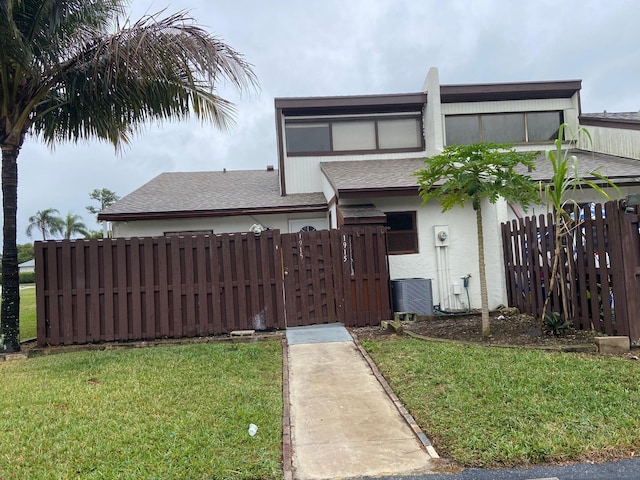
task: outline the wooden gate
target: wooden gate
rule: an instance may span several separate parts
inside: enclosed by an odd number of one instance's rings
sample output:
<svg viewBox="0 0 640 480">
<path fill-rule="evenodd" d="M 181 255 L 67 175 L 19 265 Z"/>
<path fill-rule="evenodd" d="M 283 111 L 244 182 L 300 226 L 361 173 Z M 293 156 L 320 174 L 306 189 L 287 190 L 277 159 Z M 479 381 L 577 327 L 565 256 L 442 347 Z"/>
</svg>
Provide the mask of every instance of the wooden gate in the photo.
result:
<svg viewBox="0 0 640 480">
<path fill-rule="evenodd" d="M 342 321 L 348 326 L 360 326 L 376 324 L 392 315 L 389 294 L 389 270 L 387 262 L 385 233 L 383 227 L 354 227 L 337 230 L 328 230 L 287 234 L 281 235 L 284 276 L 286 324 L 290 327 Z"/>
<path fill-rule="evenodd" d="M 286 326 L 291 327 L 342 321 L 348 326 L 361 326 L 375 324 L 391 316 L 388 263 L 387 262 L 385 233 L 383 227 L 363 227 L 288 234 L 281 235 L 284 277 Z"/>
</svg>

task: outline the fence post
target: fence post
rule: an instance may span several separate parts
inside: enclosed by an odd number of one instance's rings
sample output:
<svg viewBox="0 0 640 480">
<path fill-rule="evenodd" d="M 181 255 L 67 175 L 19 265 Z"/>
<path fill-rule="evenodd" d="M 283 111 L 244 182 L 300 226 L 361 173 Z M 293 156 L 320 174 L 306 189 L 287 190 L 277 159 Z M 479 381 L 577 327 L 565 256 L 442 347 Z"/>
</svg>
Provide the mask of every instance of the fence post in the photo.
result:
<svg viewBox="0 0 640 480">
<path fill-rule="evenodd" d="M 640 216 L 636 213 L 622 213 L 618 208 L 620 234 L 621 240 L 620 245 L 620 249 L 623 253 L 623 258 L 622 267 L 624 274 L 624 287 L 626 299 L 626 309 L 628 328 L 628 334 L 632 343 L 640 343 L 640 234 L 639 230 Z M 617 306 L 618 304 L 618 298 L 614 292 L 614 298 Z M 616 322 L 618 317 L 616 313 Z M 618 203 L 619 208 L 622 206 Z"/>
</svg>

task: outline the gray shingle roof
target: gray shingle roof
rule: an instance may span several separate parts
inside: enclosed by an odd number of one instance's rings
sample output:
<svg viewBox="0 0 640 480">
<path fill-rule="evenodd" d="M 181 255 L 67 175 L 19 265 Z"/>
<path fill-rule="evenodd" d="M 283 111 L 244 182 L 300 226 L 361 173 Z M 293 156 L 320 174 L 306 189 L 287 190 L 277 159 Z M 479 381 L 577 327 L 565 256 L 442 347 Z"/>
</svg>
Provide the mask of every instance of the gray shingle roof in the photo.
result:
<svg viewBox="0 0 640 480">
<path fill-rule="evenodd" d="M 107 220 L 120 218 L 126 215 L 141 216 L 147 214 L 193 214 L 193 215 L 255 210 L 278 209 L 304 210 L 306 208 L 326 208 L 326 199 L 322 193 L 292 194 L 285 196 L 280 196 L 278 170 L 240 170 L 221 172 L 170 172 L 161 174 L 101 212 L 100 219 Z"/>
<path fill-rule="evenodd" d="M 599 173 L 613 179 L 619 179 L 629 181 L 640 181 L 640 160 L 574 149 L 568 153 L 577 157 L 579 175 L 589 179 L 588 173 L 597 169 Z M 543 152 L 535 160 L 536 170 L 530 173 L 531 178 L 535 180 L 549 180 L 553 172 L 550 162 L 546 159 Z"/>
<path fill-rule="evenodd" d="M 580 115 L 581 119 L 613 120 L 616 121 L 625 121 L 640 122 L 640 112 L 604 112 L 602 113 L 584 113 Z"/>
<path fill-rule="evenodd" d="M 321 162 L 321 169 L 332 185 L 338 192 L 354 190 L 408 189 L 417 186 L 416 178 L 410 175 L 424 167 L 424 159 L 412 159 L 399 159 L 355 161 Z"/>
<path fill-rule="evenodd" d="M 423 159 L 404 159 L 402 160 L 383 160 L 324 162 L 320 164 L 322 170 L 334 188 L 340 194 L 346 194 L 358 191 L 371 191 L 377 194 L 385 190 L 401 190 L 411 194 L 413 188 L 417 189 L 417 178 L 410 175 L 424 167 Z M 640 160 L 614 156 L 574 149 L 569 152 L 577 156 L 580 175 L 589 178 L 587 174 L 592 171 L 599 168 L 599 173 L 608 177 L 629 182 L 640 182 Z M 523 168 L 520 173 L 528 173 L 532 179 L 545 181 L 550 179 L 553 172 L 550 163 L 545 157 L 543 152 L 534 160 L 537 169 L 529 173 Z"/>
</svg>

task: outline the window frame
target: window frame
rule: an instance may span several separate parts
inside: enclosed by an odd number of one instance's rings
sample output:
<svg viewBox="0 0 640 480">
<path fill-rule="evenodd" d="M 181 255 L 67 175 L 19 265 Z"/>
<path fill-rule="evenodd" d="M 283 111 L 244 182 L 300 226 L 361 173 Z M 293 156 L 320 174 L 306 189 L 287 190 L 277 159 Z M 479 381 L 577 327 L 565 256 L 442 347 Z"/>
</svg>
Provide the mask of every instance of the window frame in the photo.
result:
<svg viewBox="0 0 640 480">
<path fill-rule="evenodd" d="M 362 154 L 399 153 L 425 151 L 424 126 L 424 121 L 422 112 L 412 112 L 388 115 L 359 115 L 337 117 L 333 116 L 324 116 L 297 118 L 298 117 L 286 117 L 284 121 L 284 146 L 287 157 L 314 156 L 334 156 Z M 287 127 L 290 125 L 299 125 L 306 123 L 312 124 L 316 123 L 329 124 L 329 145 L 330 149 L 326 151 L 311 151 L 289 152 L 288 147 L 288 142 Z M 334 124 L 345 123 L 350 122 L 373 122 L 375 135 L 375 149 L 334 150 L 333 127 Z M 384 148 L 380 148 L 380 132 L 378 126 L 378 121 L 401 120 L 407 120 L 409 119 L 416 120 L 418 124 L 418 132 L 419 146 L 415 147 Z"/>
<path fill-rule="evenodd" d="M 387 217 L 386 227 L 387 241 L 387 255 L 419 254 L 419 241 L 417 221 L 417 213 L 414 209 L 413 211 L 394 211 L 384 212 Z M 410 232 L 412 233 L 414 248 L 407 250 L 391 250 L 390 239 L 396 235 L 406 235 Z M 392 230 L 388 223 L 389 215 L 410 215 L 412 220 L 412 229 L 398 230 Z"/>
<path fill-rule="evenodd" d="M 529 137 L 528 114 L 553 113 L 557 113 L 559 116 L 558 128 L 564 121 L 564 110 L 533 110 L 529 111 L 501 112 L 462 114 L 446 114 L 444 120 L 444 136 L 445 146 L 455 145 L 447 141 L 447 118 L 458 117 L 476 118 L 479 137 L 480 138 L 479 142 L 487 141 L 483 137 L 482 117 L 496 116 L 501 115 L 511 115 L 518 114 L 523 116 L 524 135 L 524 141 L 508 141 L 503 143 L 511 143 L 515 145 L 538 144 L 552 144 L 554 140 L 537 140 L 531 141 Z"/>
</svg>

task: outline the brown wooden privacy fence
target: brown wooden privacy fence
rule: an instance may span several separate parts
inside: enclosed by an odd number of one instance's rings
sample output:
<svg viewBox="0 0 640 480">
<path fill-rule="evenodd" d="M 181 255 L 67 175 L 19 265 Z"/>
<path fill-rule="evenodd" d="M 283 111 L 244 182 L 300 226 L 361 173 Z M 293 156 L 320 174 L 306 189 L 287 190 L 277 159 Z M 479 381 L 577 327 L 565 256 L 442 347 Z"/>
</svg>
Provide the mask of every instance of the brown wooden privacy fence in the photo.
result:
<svg viewBox="0 0 640 480">
<path fill-rule="evenodd" d="M 635 213 L 626 213 L 621 202 L 609 202 L 604 205 L 597 204 L 583 215 L 576 210 L 577 226 L 568 237 L 560 258 L 560 278 L 565 279 L 568 299 L 568 312 L 563 312 L 560 287 L 558 283 L 551 296 L 548 312 L 559 312 L 572 321 L 576 329 L 593 329 L 611 335 L 628 335 L 634 343 L 640 340 L 640 258 L 639 216 Z M 502 224 L 505 268 L 509 303 L 524 312 L 536 316 L 541 316 L 543 306 L 549 287 L 554 249 L 555 233 L 552 216 L 548 214 Z"/>
<path fill-rule="evenodd" d="M 278 231 L 263 232 L 259 237 L 249 234 L 200 235 L 191 237 L 171 237 L 37 242 L 35 250 L 38 344 L 43 345 L 77 344 L 94 342 L 189 337 L 222 334 L 245 329 L 280 329 L 288 326 L 343 321 L 350 326 L 371 324 L 390 317 L 389 282 L 383 230 L 368 227 L 341 231 L 282 234 Z M 291 275 L 284 276 L 285 268 Z"/>
</svg>

